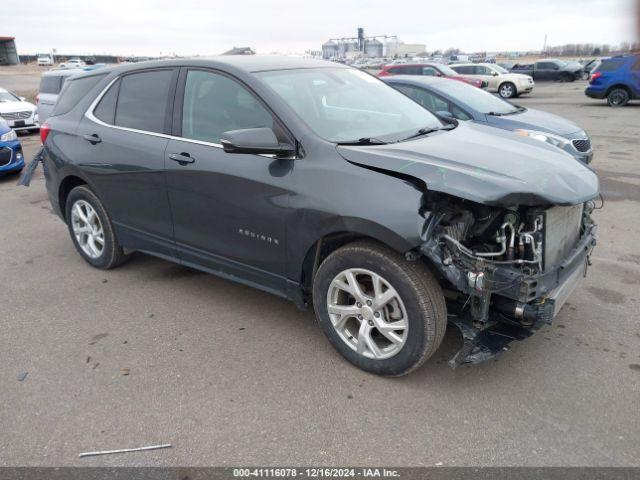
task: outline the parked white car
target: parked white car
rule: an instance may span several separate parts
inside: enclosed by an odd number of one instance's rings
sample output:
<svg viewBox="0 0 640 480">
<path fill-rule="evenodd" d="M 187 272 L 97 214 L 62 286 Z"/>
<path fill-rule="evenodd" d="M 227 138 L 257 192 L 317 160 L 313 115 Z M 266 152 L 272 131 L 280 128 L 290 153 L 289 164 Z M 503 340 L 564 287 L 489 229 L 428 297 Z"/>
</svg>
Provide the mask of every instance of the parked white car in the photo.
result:
<svg viewBox="0 0 640 480">
<path fill-rule="evenodd" d="M 75 57 L 77 58 L 72 58 L 70 59 L 66 62 L 61 63 L 59 66 L 60 69 L 65 69 L 82 68 L 86 66 L 85 62 L 81 60 L 82 59 Z"/>
<path fill-rule="evenodd" d="M 474 78 L 486 81 L 488 85 L 487 90 L 491 92 L 497 92 L 502 98 L 514 98 L 522 94 L 530 93 L 534 87 L 534 79 L 528 75 L 511 73 L 505 69 L 496 64 L 484 63 L 479 64 L 460 64 L 450 65 L 451 68 L 464 77 Z"/>
<path fill-rule="evenodd" d="M 24 97 L 19 97 L 13 93 L 4 89 L 0 88 L 0 116 L 7 122 L 9 127 L 16 131 L 27 130 L 36 130 L 40 128 L 37 107 L 31 103 L 25 101 Z"/>
<path fill-rule="evenodd" d="M 54 60 L 52 55 L 50 54 L 38 54 L 37 59 L 37 65 L 40 66 L 53 66 L 54 64 Z"/>
</svg>

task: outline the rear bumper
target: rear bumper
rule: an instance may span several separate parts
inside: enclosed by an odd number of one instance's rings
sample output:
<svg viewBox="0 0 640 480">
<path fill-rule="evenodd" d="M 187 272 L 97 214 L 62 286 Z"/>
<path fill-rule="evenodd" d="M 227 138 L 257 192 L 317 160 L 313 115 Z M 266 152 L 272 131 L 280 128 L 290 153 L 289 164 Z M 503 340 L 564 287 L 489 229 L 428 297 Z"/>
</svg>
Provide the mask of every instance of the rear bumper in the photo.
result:
<svg viewBox="0 0 640 480">
<path fill-rule="evenodd" d="M 585 90 L 585 95 L 590 98 L 600 99 L 604 99 L 605 97 L 606 91 L 604 90 L 596 89 L 590 88 L 592 87 L 587 87 Z"/>
</svg>

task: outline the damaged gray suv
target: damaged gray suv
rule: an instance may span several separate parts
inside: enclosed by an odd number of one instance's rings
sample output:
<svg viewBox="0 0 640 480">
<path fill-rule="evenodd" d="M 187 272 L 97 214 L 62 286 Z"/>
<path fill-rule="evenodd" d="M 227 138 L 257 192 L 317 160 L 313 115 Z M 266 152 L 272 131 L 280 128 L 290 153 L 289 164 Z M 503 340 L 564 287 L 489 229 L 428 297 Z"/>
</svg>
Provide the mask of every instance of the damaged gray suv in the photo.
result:
<svg viewBox="0 0 640 480">
<path fill-rule="evenodd" d="M 301 308 L 313 306 L 320 325 L 330 342 L 345 358 L 362 369 L 384 375 L 400 376 L 417 368 L 438 349 L 449 323 L 462 330 L 464 346 L 449 363 L 481 362 L 550 322 L 584 274 L 596 237 L 592 216 L 599 183 L 593 171 L 554 147 L 501 129 L 436 117 L 403 94 L 364 72 L 332 63 L 298 59 L 255 56 L 139 63 L 90 73 L 70 80 L 42 132 L 46 185 L 53 208 L 66 223 L 77 252 L 93 267 L 107 269 L 122 264 L 133 251 L 140 251 L 259 288 L 295 302 Z"/>
</svg>

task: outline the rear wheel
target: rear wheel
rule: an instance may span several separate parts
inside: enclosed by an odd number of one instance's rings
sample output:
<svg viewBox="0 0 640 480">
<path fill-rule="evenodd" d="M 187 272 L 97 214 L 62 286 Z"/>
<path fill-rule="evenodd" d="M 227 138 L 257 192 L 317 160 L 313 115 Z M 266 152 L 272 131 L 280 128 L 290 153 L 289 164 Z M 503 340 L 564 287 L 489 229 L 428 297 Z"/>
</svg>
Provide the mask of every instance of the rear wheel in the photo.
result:
<svg viewBox="0 0 640 480">
<path fill-rule="evenodd" d="M 406 374 L 422 365 L 437 349 L 441 343 L 446 329 L 447 319 L 445 300 L 439 284 L 425 265 L 419 262 L 410 262 L 395 252 L 374 242 L 354 242 L 332 253 L 321 265 L 314 280 L 313 292 L 315 313 L 323 331 L 335 348 L 349 361 L 363 370 L 389 376 L 398 376 Z"/>
<path fill-rule="evenodd" d="M 99 199 L 86 185 L 80 185 L 71 190 L 66 201 L 66 219 L 70 235 L 77 250 L 88 263 L 97 268 L 104 269 L 114 268 L 128 259 L 116 238 L 111 220 Z"/>
<path fill-rule="evenodd" d="M 629 93 L 626 89 L 622 88 L 614 88 L 607 96 L 607 102 L 609 106 L 614 107 L 620 107 L 625 106 L 629 102 L 630 98 Z"/>
<path fill-rule="evenodd" d="M 517 96 L 517 91 L 516 87 L 513 83 L 509 82 L 505 82 L 498 87 L 499 95 L 503 98 L 513 98 Z"/>
</svg>

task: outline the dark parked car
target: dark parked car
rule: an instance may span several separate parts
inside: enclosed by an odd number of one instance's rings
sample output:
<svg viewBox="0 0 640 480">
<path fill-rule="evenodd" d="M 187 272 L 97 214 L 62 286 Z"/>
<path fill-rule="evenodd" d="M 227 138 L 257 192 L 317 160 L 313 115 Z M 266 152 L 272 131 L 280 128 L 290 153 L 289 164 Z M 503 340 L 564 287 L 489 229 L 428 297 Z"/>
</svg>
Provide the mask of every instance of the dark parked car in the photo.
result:
<svg viewBox="0 0 640 480">
<path fill-rule="evenodd" d="M 516 64 L 509 70 L 513 73 L 517 73 L 529 75 L 536 81 L 552 81 L 571 82 L 582 78 L 584 70 L 583 66 L 577 62 L 568 62 L 557 59 L 544 59 L 531 64 Z"/>
<path fill-rule="evenodd" d="M 613 107 L 620 107 L 626 105 L 631 99 L 640 99 L 640 55 L 635 55 L 619 56 L 603 60 L 591 75 L 585 93 L 588 97 L 600 99 L 606 98 L 609 105 Z"/>
<path fill-rule="evenodd" d="M 432 64 L 426 63 L 424 64 L 398 64 L 385 66 L 378 74 L 379 77 L 386 77 L 396 75 L 409 75 L 422 76 L 445 77 L 466 83 L 478 88 L 486 88 L 488 83 L 480 79 L 464 77 L 448 66 L 443 64 Z"/>
<path fill-rule="evenodd" d="M 204 60 L 173 60 L 102 69 L 70 80 L 42 132 L 46 185 L 53 208 L 66 223 L 77 252 L 93 267 L 108 269 L 123 263 L 131 251 L 141 251 L 238 281 L 294 301 L 301 308 L 312 305 L 325 335 L 341 354 L 360 368 L 384 375 L 405 375 L 430 357 L 442 342 L 448 319 L 464 331 L 465 345 L 451 363 L 480 362 L 503 350 L 506 343 L 526 337 L 551 320 L 583 275 L 596 238 L 591 215 L 599 184 L 594 172 L 551 145 L 475 123 L 445 123 L 406 96 L 367 73 L 334 63 L 290 58 L 247 56 Z"/>
<path fill-rule="evenodd" d="M 412 98 L 433 113 L 443 116 L 449 116 L 464 121 L 468 120 L 516 132 L 521 135 L 548 143 L 565 151 L 584 163 L 590 163 L 593 157 L 590 139 L 584 130 L 570 121 L 552 114 L 515 105 L 485 91 L 445 79 L 404 76 L 385 77 L 384 81 Z"/>
</svg>

